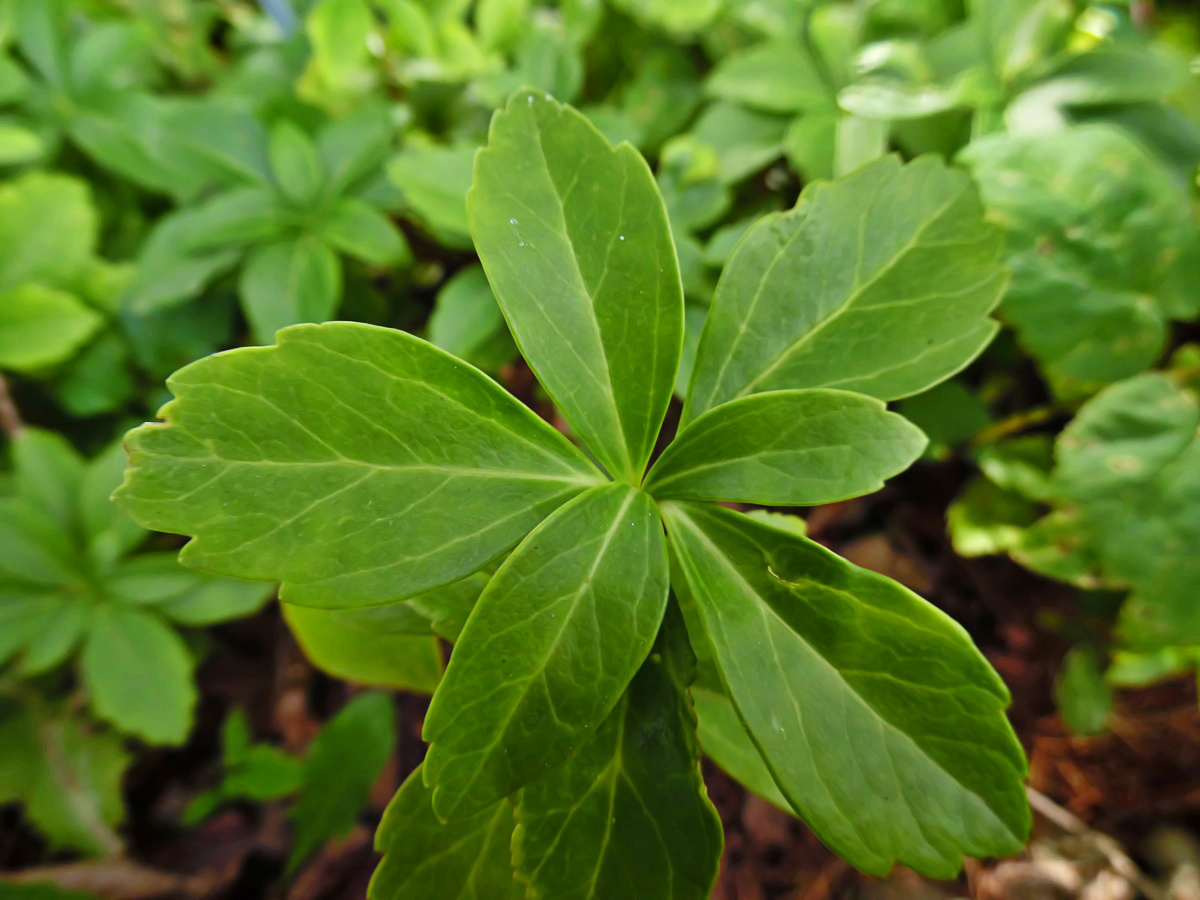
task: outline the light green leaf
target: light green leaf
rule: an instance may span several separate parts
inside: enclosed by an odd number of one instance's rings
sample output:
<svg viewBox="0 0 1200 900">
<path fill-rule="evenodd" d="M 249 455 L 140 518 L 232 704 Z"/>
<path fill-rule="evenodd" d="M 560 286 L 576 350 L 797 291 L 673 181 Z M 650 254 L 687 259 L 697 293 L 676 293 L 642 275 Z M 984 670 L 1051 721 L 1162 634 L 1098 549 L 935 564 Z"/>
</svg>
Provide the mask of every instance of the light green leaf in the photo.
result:
<svg viewBox="0 0 1200 900">
<path fill-rule="evenodd" d="M 697 683 L 690 688 L 698 721 L 698 735 L 704 754 L 749 790 L 791 815 L 795 814 L 787 800 L 780 791 L 770 771 L 739 718 L 731 700 L 719 685 Z"/>
<path fill-rule="evenodd" d="M 30 283 L 0 292 L 0 368 L 21 372 L 33 371 L 65 361 L 75 354 L 103 324 L 103 318 L 70 293 Z"/>
<path fill-rule="evenodd" d="M 732 185 L 761 169 L 782 155 L 784 135 L 788 126 L 788 118 L 753 111 L 736 105 L 718 101 L 710 105 L 695 123 L 691 137 L 711 147 L 718 162 L 718 178 L 723 184 Z"/>
<path fill-rule="evenodd" d="M 85 566 L 70 532 L 65 531 L 50 513 L 20 498 L 1 498 L 0 503 L 0 546 L 5 550 L 0 555 L 0 576 L 5 576 L 19 584 L 57 586 L 68 585 L 78 588 L 84 583 L 86 576 Z"/>
<path fill-rule="evenodd" d="M 100 718 L 152 744 L 182 744 L 190 730 L 198 692 L 192 680 L 193 661 L 183 640 L 156 615 L 123 605 L 105 604 L 95 610 L 81 658 L 81 671 L 93 711 Z"/>
<path fill-rule="evenodd" d="M 146 531 L 113 504 L 111 494 L 121 483 L 127 463 L 127 456 L 122 440 L 116 440 L 89 462 L 83 477 L 78 497 L 78 507 L 86 538 L 89 559 L 104 572 L 120 558 L 136 547 L 147 535 Z"/>
<path fill-rule="evenodd" d="M 282 235 L 288 223 L 289 213 L 274 192 L 260 187 L 242 187 L 224 192 L 193 208 L 186 209 L 164 220 L 160 228 L 171 222 L 183 223 L 175 236 L 181 249 L 192 255 L 216 250 L 232 245 L 248 245 L 271 240 Z M 143 256 L 150 253 L 149 245 Z"/>
<path fill-rule="evenodd" d="M 249 614 L 262 607 L 273 592 L 273 586 L 205 575 L 187 569 L 179 564 L 176 552 L 142 554 L 119 564 L 104 582 L 105 593 L 116 602 L 150 607 L 179 624 L 198 626 L 213 624 Z"/>
<path fill-rule="evenodd" d="M 388 217 L 364 201 L 353 198 L 342 198 L 320 225 L 319 235 L 330 244 L 345 253 L 372 266 L 398 266 L 412 264 L 412 254 L 404 237 Z"/>
<path fill-rule="evenodd" d="M 892 400 L 924 390 L 964 367 L 990 341 L 998 326 L 986 316 L 999 300 L 1007 277 L 998 262 L 999 232 L 983 222 L 981 206 L 969 179 L 928 156 L 903 166 L 891 156 L 834 183 L 808 186 L 794 211 L 762 218 L 743 240 L 723 272 L 700 344 L 684 418 L 685 423 L 719 404 L 760 391 L 784 388 L 837 387 Z"/>
<path fill-rule="evenodd" d="M 787 113 L 830 109 L 835 105 L 832 94 L 809 54 L 800 43 L 789 41 L 763 44 L 722 59 L 708 79 L 705 86 L 706 93 L 716 98 L 771 112 Z"/>
<path fill-rule="evenodd" d="M 341 836 L 350 831 L 359 814 L 367 804 L 372 785 L 392 755 L 396 739 L 395 713 L 389 696 L 382 693 L 365 693 L 353 698 L 320 732 L 309 748 L 303 766 L 302 786 L 298 800 L 288 814 L 295 826 L 295 838 L 287 868 L 292 871 L 314 850 L 327 839 Z"/>
<path fill-rule="evenodd" d="M 1072 648 L 1067 654 L 1055 685 L 1056 697 L 1063 722 L 1072 734 L 1083 736 L 1095 735 L 1103 732 L 1114 705 L 1113 695 L 1101 672 L 1099 656 L 1091 645 L 1079 645 Z"/>
<path fill-rule="evenodd" d="M 385 106 L 369 106 L 357 112 L 335 119 L 322 129 L 318 136 L 318 145 L 326 170 L 330 173 L 329 190 L 331 194 L 339 196 L 349 191 L 360 190 L 365 181 L 378 174 L 391 149 L 391 144 L 395 129 Z"/>
<path fill-rule="evenodd" d="M 375 27 L 371 9 L 365 0 L 319 0 L 313 7 L 306 20 L 306 29 L 313 46 L 314 57 L 333 83 L 340 84 L 352 80 L 369 56 L 368 39 Z"/>
<path fill-rule="evenodd" d="M 1125 486 L 1147 481 L 1179 455 L 1195 440 L 1200 422 L 1200 405 L 1191 393 L 1180 390 L 1167 375 L 1149 373 L 1110 386 L 1085 405 L 1059 436 L 1056 446 L 1057 463 L 1053 476 L 1054 488 L 1063 495 L 1075 499 L 1102 496 Z"/>
<path fill-rule="evenodd" d="M 646 163 L 629 144 L 613 149 L 582 115 L 541 95 L 521 91 L 493 118 L 488 147 L 479 154 L 467 208 L 477 249 L 521 352 L 587 445 L 614 476 L 637 482 L 652 450 L 668 404 L 682 346 L 684 300 L 664 206 Z"/>
<path fill-rule="evenodd" d="M 256 341 L 263 344 L 271 342 L 278 330 L 294 324 L 325 321 L 333 316 L 340 302 L 342 290 L 341 260 L 326 243 L 318 238 L 305 235 L 296 238 L 257 247 L 249 254 L 239 280 L 239 291 L 243 308 Z"/>
<path fill-rule="evenodd" d="M 429 340 L 436 345 L 484 370 L 494 370 L 514 359 L 517 351 L 503 316 L 481 267 L 473 265 L 458 271 L 438 292 L 435 307 L 428 324 Z"/>
<path fill-rule="evenodd" d="M 704 900 L 711 895 L 724 842 L 720 820 L 705 791 L 699 767 L 695 717 L 687 690 L 694 664 L 682 621 L 676 613 L 614 710 L 590 738 L 563 764 L 530 783 L 521 793 L 517 809 L 518 826 L 513 839 L 513 856 L 518 878 L 528 884 L 529 898 L 647 897 Z"/>
<path fill-rule="evenodd" d="M 684 428 L 654 464 L 644 488 L 656 498 L 731 501 L 783 506 L 819 505 L 868 494 L 882 487 L 884 480 L 904 470 L 920 455 L 927 441 L 922 433 L 900 416 L 887 411 L 884 402 L 845 391 L 811 390 L 803 391 L 776 391 L 740 398 L 709 411 Z"/>
<path fill-rule="evenodd" d="M 709 644 L 738 713 L 787 799 L 825 843 L 859 869 L 882 876 L 897 862 L 937 878 L 953 878 L 965 855 L 980 857 L 1014 853 L 1023 846 L 1031 823 L 1022 783 L 1026 768 L 1021 748 L 1003 714 L 1009 692 L 958 624 L 895 582 L 849 564 L 813 542 L 758 523 L 721 507 L 674 502 L 662 505 L 682 580 L 674 586 L 698 611 L 704 634 L 692 638 Z"/>
<path fill-rule="evenodd" d="M 86 183 L 66 175 L 32 172 L 0 186 L 0 290 L 35 281 L 47 287 L 69 287 L 69 281 L 91 259 L 97 238 L 98 224 Z"/>
<path fill-rule="evenodd" d="M 0 708 L 0 755 L 5 761 L 0 770 L 0 803 L 23 802 L 28 817 L 55 847 L 70 847 L 91 856 L 110 856 L 119 853 L 123 844 L 114 829 L 124 816 L 120 784 L 130 758 L 120 737 L 110 732 L 98 732 L 82 719 L 45 709 L 19 709 L 7 704 Z"/>
<path fill-rule="evenodd" d="M 16 165 L 33 161 L 45 154 L 47 149 L 43 140 L 34 131 L 10 124 L 0 124 L 0 165 Z"/>
<path fill-rule="evenodd" d="M 1165 339 L 1165 319 L 1195 314 L 1196 255 L 1200 246 L 1188 199 L 1158 162 L 1121 131 L 1110 126 L 1092 125 L 1034 137 L 997 136 L 972 144 L 962 155 L 978 180 L 991 219 L 1006 228 L 1008 259 L 1015 276 L 1003 309 L 1022 343 L 1041 365 L 1058 394 L 1085 395 L 1106 384 L 1141 372 L 1157 358 Z"/>
<path fill-rule="evenodd" d="M 432 694 L 441 676 L 442 662 L 437 640 L 432 634 L 422 635 L 385 632 L 372 632 L 351 627 L 339 620 L 339 611 L 308 608 L 283 603 L 284 617 L 305 654 L 315 666 L 336 677 L 363 685 Z"/>
<path fill-rule="evenodd" d="M 67 596 L 52 599 L 47 598 L 36 625 L 30 632 L 20 664 L 21 675 L 31 676 L 52 670 L 66 661 L 77 648 L 91 627 L 92 617 L 92 605 L 87 599 Z"/>
<path fill-rule="evenodd" d="M 406 897 L 419 897 L 423 900 L 520 900 L 526 894 L 513 878 L 509 850 L 514 824 L 512 806 L 506 801 L 499 801 L 474 816 L 449 823 L 442 822 L 434 813 L 431 790 L 425 786 L 420 767 L 407 778 L 387 808 L 375 837 L 375 849 L 383 855 L 368 888 L 368 900 L 399 900 Z"/>
<path fill-rule="evenodd" d="M 425 720 L 423 736 L 430 745 L 423 776 L 434 791 L 434 805 L 439 816 L 449 821 L 477 813 L 568 757 L 610 713 L 652 645 L 667 601 L 667 559 L 661 523 L 648 496 L 626 485 L 612 484 L 593 489 L 560 509 L 529 534 L 493 577 L 471 614 Z"/>
<path fill-rule="evenodd" d="M 16 494 L 51 517 L 65 534 L 75 533 L 80 526 L 76 505 L 85 468 L 83 458 L 62 435 L 34 428 L 25 428 L 12 438 L 12 451 Z"/>
<path fill-rule="evenodd" d="M 145 527 L 196 536 L 181 554 L 185 564 L 216 573 L 283 583 L 281 599 L 301 605 L 335 608 L 382 605 L 461 578 L 508 550 L 552 510 L 602 477 L 565 438 L 475 370 L 426 343 L 401 332 L 351 322 L 286 328 L 275 347 L 243 349 L 201 360 L 175 374 L 168 383 L 177 398 L 162 410 L 168 424 L 146 425 L 127 436 L 133 468 L 116 500 Z"/>
<path fill-rule="evenodd" d="M 613 0 L 613 5 L 650 27 L 657 28 L 679 37 L 684 37 L 704 29 L 719 13 L 727 0 Z"/>
<path fill-rule="evenodd" d="M 318 196 L 326 176 L 322 159 L 314 142 L 297 124 L 283 118 L 275 124 L 270 134 L 269 153 L 275 180 L 285 196 L 294 203 L 302 207 L 311 206 Z"/>
<path fill-rule="evenodd" d="M 192 236 L 190 210 L 163 217 L 143 245 L 133 279 L 122 299 L 123 308 L 136 315 L 143 315 L 158 309 L 180 303 L 199 293 L 209 282 L 235 266 L 242 255 L 242 247 L 228 247 L 204 253 L 188 253 L 184 243 Z"/>
<path fill-rule="evenodd" d="M 402 191 L 406 202 L 420 222 L 428 226 L 439 239 L 451 246 L 467 248 L 471 246 L 470 228 L 467 220 L 466 196 L 472 182 L 472 168 L 477 148 L 473 145 L 459 145 L 450 147 L 413 143 L 405 147 L 388 165 L 388 176 Z"/>
<path fill-rule="evenodd" d="M 967 488 L 949 507 L 946 514 L 947 526 L 955 551 L 964 558 L 1002 553 L 1022 547 L 1027 540 L 1027 531 L 1038 518 L 1038 507 L 1024 497 L 985 478 L 977 478 L 968 484 Z"/>
</svg>

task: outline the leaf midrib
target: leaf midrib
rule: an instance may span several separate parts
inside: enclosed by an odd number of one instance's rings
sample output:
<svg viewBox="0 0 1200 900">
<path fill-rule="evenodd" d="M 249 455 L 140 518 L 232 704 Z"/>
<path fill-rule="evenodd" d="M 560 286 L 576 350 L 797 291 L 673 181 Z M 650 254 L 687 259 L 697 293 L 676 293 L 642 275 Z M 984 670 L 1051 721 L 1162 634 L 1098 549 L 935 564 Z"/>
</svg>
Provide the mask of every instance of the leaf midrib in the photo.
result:
<svg viewBox="0 0 1200 900">
<path fill-rule="evenodd" d="M 745 578 L 740 571 L 691 519 L 684 510 L 677 505 L 672 504 L 677 522 L 683 520 L 693 533 L 706 545 L 722 567 L 754 597 L 763 616 L 769 615 L 790 633 L 795 635 L 809 650 L 814 658 L 820 660 L 858 701 L 889 729 L 903 737 L 934 767 L 946 774 L 963 790 L 979 799 L 994 819 L 1017 840 L 1021 839 L 999 815 L 987 800 L 975 790 L 962 783 L 960 779 L 931 757 L 914 737 L 880 713 L 846 679 L 839 668 L 830 661 L 806 639 L 804 635 L 790 626 Z"/>
</svg>

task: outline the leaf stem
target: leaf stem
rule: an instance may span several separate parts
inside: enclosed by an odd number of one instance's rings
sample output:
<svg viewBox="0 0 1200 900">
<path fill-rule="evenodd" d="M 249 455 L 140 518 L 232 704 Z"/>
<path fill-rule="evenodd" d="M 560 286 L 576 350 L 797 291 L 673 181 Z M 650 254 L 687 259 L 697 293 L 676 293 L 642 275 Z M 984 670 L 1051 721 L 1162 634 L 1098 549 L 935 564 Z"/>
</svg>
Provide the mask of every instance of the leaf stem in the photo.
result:
<svg viewBox="0 0 1200 900">
<path fill-rule="evenodd" d="M 13 439 L 20 433 L 24 426 L 10 391 L 7 379 L 0 373 L 0 429 L 9 439 Z"/>
<path fill-rule="evenodd" d="M 1064 407 L 1052 404 L 1025 409 L 978 432 L 971 440 L 972 446 L 983 446 L 1040 424 L 1067 411 Z"/>
</svg>

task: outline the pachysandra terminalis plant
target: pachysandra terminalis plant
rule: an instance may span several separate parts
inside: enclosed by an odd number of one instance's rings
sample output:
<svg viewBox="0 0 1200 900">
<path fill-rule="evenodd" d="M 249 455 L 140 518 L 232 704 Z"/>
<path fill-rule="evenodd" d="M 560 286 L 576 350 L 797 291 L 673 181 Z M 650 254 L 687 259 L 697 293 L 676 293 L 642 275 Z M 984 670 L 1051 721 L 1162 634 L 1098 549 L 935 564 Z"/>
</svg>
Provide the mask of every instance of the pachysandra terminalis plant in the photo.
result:
<svg viewBox="0 0 1200 900">
<path fill-rule="evenodd" d="M 896 582 L 852 565 L 793 530 L 717 505 L 717 501 L 805 507 L 870 493 L 919 457 L 925 436 L 884 404 L 940 382 L 970 361 L 996 332 L 989 314 L 1005 287 L 998 233 L 985 222 L 969 178 L 931 159 L 882 159 L 835 183 L 809 186 L 793 211 L 767 216 L 753 227 L 728 262 L 709 312 L 677 436 L 646 472 L 673 391 L 684 330 L 680 274 L 664 208 L 647 164 L 630 145 L 611 146 L 579 113 L 540 94 L 523 90 L 494 119 L 467 204 L 475 245 L 519 348 L 572 427 L 586 453 L 471 366 L 406 333 L 349 322 L 285 328 L 274 346 L 219 353 L 176 372 L 163 423 L 143 425 L 128 437 L 132 466 L 118 500 L 144 526 L 192 535 L 182 561 L 210 572 L 279 582 L 287 603 L 337 610 L 400 604 L 417 595 L 436 608 L 437 589 L 492 565 L 494 571 L 466 621 L 425 722 L 428 757 L 398 792 L 382 823 L 372 897 L 707 897 L 718 869 L 722 827 L 701 782 L 693 683 L 703 696 L 705 751 L 798 814 L 828 845 L 862 870 L 881 874 L 898 862 L 934 876 L 953 876 L 965 856 L 1002 855 L 1021 848 L 1029 826 L 1022 752 L 1005 717 L 1007 690 L 959 625 Z"/>
</svg>

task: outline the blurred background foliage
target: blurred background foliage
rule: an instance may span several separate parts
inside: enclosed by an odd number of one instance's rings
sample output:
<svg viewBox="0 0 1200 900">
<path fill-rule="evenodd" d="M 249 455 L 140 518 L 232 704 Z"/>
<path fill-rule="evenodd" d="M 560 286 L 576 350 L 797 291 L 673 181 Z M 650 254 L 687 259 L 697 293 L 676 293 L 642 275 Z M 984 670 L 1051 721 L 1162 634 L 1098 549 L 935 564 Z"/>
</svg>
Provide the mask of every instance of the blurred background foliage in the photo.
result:
<svg viewBox="0 0 1200 900">
<path fill-rule="evenodd" d="M 1077 734 L 1101 733 L 1112 723 L 1113 691 L 1195 671 L 1200 655 L 1200 328 L 1200 245 L 1196 230 L 1196 175 L 1200 157 L 1200 17 L 1187 5 L 1056 0 L 188 0 L 0 0 L 0 553 L 0 803 L 16 804 L 0 831 L 16 832 L 14 863 L 123 854 L 129 830 L 122 785 L 152 747 L 204 745 L 212 758 L 175 824 L 193 828 L 229 802 L 291 801 L 294 840 L 279 866 L 292 874 L 326 838 L 350 832 L 393 754 L 395 709 L 384 693 L 358 693 L 312 741 L 255 741 L 246 715 L 221 707 L 205 738 L 195 738 L 196 669 L 226 636 L 212 626 L 258 612 L 273 589 L 201 575 L 174 562 L 179 540 L 133 527 L 106 500 L 124 468 L 119 435 L 167 401 L 166 376 L 211 351 L 271 342 L 276 329 L 295 322 L 352 319 L 412 330 L 483 369 L 543 407 L 472 251 L 463 202 L 492 111 L 518 86 L 538 87 L 581 108 L 610 140 L 629 140 L 652 162 L 674 228 L 688 306 L 683 386 L 720 268 L 756 218 L 791 206 L 805 182 L 836 177 L 887 152 L 940 155 L 973 173 L 991 218 L 1003 228 L 1012 282 L 999 314 L 1005 329 L 968 372 L 898 407 L 931 435 L 930 461 L 953 460 L 969 477 L 946 517 L 953 548 L 964 557 L 999 554 L 1078 591 L 1072 608 L 1041 619 L 1072 648 L 1054 663 L 1063 722 Z M 285 621 L 312 665 L 357 685 L 429 693 L 480 585 L 468 580 L 449 598 L 351 614 L 287 608 Z"/>
</svg>

